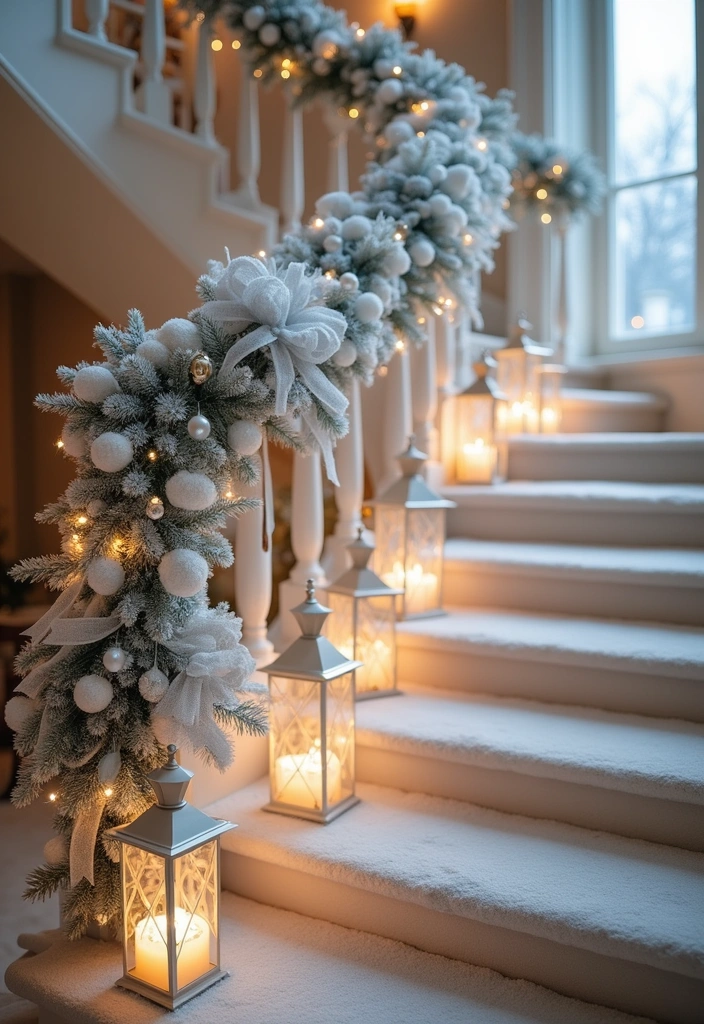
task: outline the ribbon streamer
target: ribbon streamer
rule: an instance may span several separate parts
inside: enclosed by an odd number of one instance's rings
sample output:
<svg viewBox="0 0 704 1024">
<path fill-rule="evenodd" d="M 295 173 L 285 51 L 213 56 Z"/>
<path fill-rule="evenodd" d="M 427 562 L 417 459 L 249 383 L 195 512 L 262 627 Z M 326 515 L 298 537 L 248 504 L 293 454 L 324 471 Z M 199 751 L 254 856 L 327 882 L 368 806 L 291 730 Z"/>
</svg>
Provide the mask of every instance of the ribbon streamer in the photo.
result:
<svg viewBox="0 0 704 1024">
<path fill-rule="evenodd" d="M 33 642 L 39 642 L 49 633 L 54 621 L 70 609 L 77 598 L 82 588 L 84 580 L 83 578 L 70 585 L 57 599 L 45 614 L 21 634 L 29 636 Z"/>
<path fill-rule="evenodd" d="M 92 886 L 94 882 L 94 858 L 96 841 L 106 797 L 102 794 L 98 794 L 92 803 L 80 811 L 74 820 L 69 853 L 70 883 L 72 888 L 85 877 Z"/>
<path fill-rule="evenodd" d="M 93 643 L 105 638 L 120 628 L 122 621 L 118 614 L 106 617 L 98 617 L 67 619 L 60 619 L 54 622 L 50 632 L 42 642 L 46 644 L 72 646 Z"/>
<path fill-rule="evenodd" d="M 273 489 L 267 436 L 264 432 L 262 447 L 262 477 L 263 499 L 264 504 L 263 513 L 262 538 L 262 550 L 268 552 L 275 526 L 274 511 Z"/>
</svg>

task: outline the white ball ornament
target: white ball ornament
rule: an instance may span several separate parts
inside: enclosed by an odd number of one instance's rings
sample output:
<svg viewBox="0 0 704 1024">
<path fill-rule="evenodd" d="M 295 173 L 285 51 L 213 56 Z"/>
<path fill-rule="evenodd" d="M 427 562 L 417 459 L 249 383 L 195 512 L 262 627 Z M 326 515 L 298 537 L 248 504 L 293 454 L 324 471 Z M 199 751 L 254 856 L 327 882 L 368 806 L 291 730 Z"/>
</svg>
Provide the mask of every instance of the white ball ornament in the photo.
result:
<svg viewBox="0 0 704 1024">
<path fill-rule="evenodd" d="M 383 269 L 386 274 L 393 277 L 397 276 L 401 276 L 407 273 L 411 265 L 411 258 L 403 245 L 397 245 L 385 256 L 382 262 Z"/>
<path fill-rule="evenodd" d="M 316 203 L 316 212 L 321 218 L 334 217 L 344 219 L 352 215 L 354 211 L 354 203 L 350 194 L 343 192 L 330 192 L 319 198 Z"/>
<path fill-rule="evenodd" d="M 334 216 L 330 216 L 325 218 L 322 230 L 324 236 L 333 235 L 340 235 L 343 221 L 339 218 Z"/>
<path fill-rule="evenodd" d="M 107 397 L 120 391 L 119 385 L 112 373 L 107 367 L 97 365 L 80 368 L 73 381 L 73 390 L 76 397 L 83 401 L 94 403 L 102 403 Z"/>
<path fill-rule="evenodd" d="M 384 134 L 388 143 L 393 147 L 399 146 L 404 142 L 414 137 L 415 133 L 412 127 L 408 122 L 399 120 L 390 123 L 384 130 Z"/>
<path fill-rule="evenodd" d="M 445 181 L 447 174 L 447 170 L 442 164 L 438 164 L 431 167 L 428 173 L 428 177 L 433 185 L 438 185 Z"/>
<path fill-rule="evenodd" d="M 196 324 L 184 318 L 174 318 L 165 322 L 155 333 L 155 339 L 172 352 L 182 349 L 198 350 L 200 346 L 200 334 Z"/>
<path fill-rule="evenodd" d="M 258 36 L 261 43 L 265 46 L 274 46 L 281 40 L 281 31 L 278 25 L 274 23 L 265 23 L 259 30 Z"/>
<path fill-rule="evenodd" d="M 250 456 L 256 453 L 262 445 L 263 433 L 261 427 L 252 422 L 243 420 L 236 420 L 228 427 L 228 445 L 241 456 Z"/>
<path fill-rule="evenodd" d="M 391 287 L 387 281 L 383 279 L 376 279 L 374 283 L 370 286 L 370 290 L 374 292 L 381 300 L 385 308 L 389 307 L 392 299 L 392 291 Z"/>
<path fill-rule="evenodd" d="M 346 240 L 359 240 L 371 234 L 373 227 L 372 221 L 368 217 L 361 215 L 353 215 L 343 222 L 341 232 L 342 238 Z"/>
<path fill-rule="evenodd" d="M 345 291 L 350 293 L 356 291 L 359 287 L 359 280 L 356 274 L 349 272 L 344 272 L 339 279 L 340 287 Z"/>
<path fill-rule="evenodd" d="M 375 61 L 373 66 L 374 74 L 381 80 L 388 79 L 394 74 L 393 69 L 396 64 L 392 61 L 384 58 L 380 58 Z"/>
<path fill-rule="evenodd" d="M 385 104 L 392 104 L 398 101 L 403 95 L 404 89 L 402 83 L 396 78 L 388 78 L 380 84 L 375 94 L 378 101 Z"/>
<path fill-rule="evenodd" d="M 175 507 L 192 511 L 200 511 L 211 507 L 217 500 L 218 495 L 215 483 L 204 474 L 181 470 L 172 476 L 166 483 L 165 487 L 166 495 L 171 505 Z"/>
<path fill-rule="evenodd" d="M 374 292 L 363 292 L 357 298 L 355 302 L 355 314 L 362 323 L 371 323 L 378 320 L 382 317 L 384 309 L 381 299 Z"/>
<path fill-rule="evenodd" d="M 323 242 L 323 248 L 328 253 L 334 253 L 339 251 L 343 245 L 343 240 L 340 236 L 332 234 L 326 237 Z"/>
<path fill-rule="evenodd" d="M 338 350 L 333 354 L 332 359 L 333 363 L 340 367 L 345 368 L 353 365 L 357 358 L 357 352 L 356 348 L 352 342 L 348 340 L 343 340 Z"/>
<path fill-rule="evenodd" d="M 115 594 L 123 586 L 125 578 L 124 570 L 119 561 L 103 556 L 94 559 L 89 563 L 86 573 L 86 581 L 94 592 L 103 596 L 109 596 Z"/>
<path fill-rule="evenodd" d="M 96 468 L 108 473 L 118 472 L 127 467 L 133 459 L 133 448 L 129 438 L 122 434 L 114 432 L 105 432 L 97 437 L 92 443 L 90 451 L 91 459 Z"/>
<path fill-rule="evenodd" d="M 153 496 L 147 503 L 145 510 L 147 517 L 154 521 L 160 520 L 165 515 L 165 507 L 162 500 L 157 496 Z"/>
<path fill-rule="evenodd" d="M 448 168 L 446 177 L 443 183 L 443 189 L 453 200 L 460 200 L 464 198 L 468 195 L 474 175 L 472 168 L 465 164 L 457 164 Z"/>
<path fill-rule="evenodd" d="M 264 7 L 257 5 L 251 7 L 244 12 L 242 20 L 246 28 L 251 31 L 256 31 L 262 26 L 265 20 L 266 14 Z"/>
<path fill-rule="evenodd" d="M 5 706 L 4 713 L 5 721 L 8 727 L 14 732 L 18 732 L 22 729 L 29 718 L 38 706 L 38 702 L 21 695 L 15 695 L 8 700 Z"/>
<path fill-rule="evenodd" d="M 444 216 L 449 213 L 452 205 L 452 203 L 448 195 L 442 194 L 436 194 L 429 199 L 429 203 L 432 214 L 439 217 Z"/>
<path fill-rule="evenodd" d="M 94 674 L 90 674 L 80 678 L 76 684 L 73 693 L 74 701 L 80 710 L 90 714 L 98 713 L 106 709 L 112 700 L 114 695 L 111 683 L 103 677 Z"/>
<path fill-rule="evenodd" d="M 43 854 L 46 864 L 53 867 L 57 867 L 66 862 L 68 858 L 68 848 L 65 839 L 61 836 L 57 835 L 48 840 L 43 849 Z"/>
<path fill-rule="evenodd" d="M 158 369 L 167 370 L 170 353 L 168 348 L 155 338 L 149 338 L 136 347 L 135 354 L 146 360 Z"/>
<path fill-rule="evenodd" d="M 101 499 L 97 498 L 90 501 L 87 506 L 87 511 L 90 516 L 94 518 L 98 517 L 103 512 L 107 506 L 105 502 Z"/>
<path fill-rule="evenodd" d="M 413 262 L 418 266 L 422 268 L 429 266 L 435 260 L 435 250 L 431 242 L 425 239 L 419 239 L 412 244 L 409 249 L 409 254 Z"/>
<path fill-rule="evenodd" d="M 62 431 L 61 438 L 63 442 L 63 451 L 68 455 L 75 458 L 79 458 L 85 454 L 87 450 L 87 445 L 85 433 L 82 430 L 71 427 L 67 422 Z"/>
<path fill-rule="evenodd" d="M 165 694 L 169 686 L 169 678 L 156 666 L 154 666 L 141 675 L 138 682 L 138 686 L 140 693 L 145 700 L 154 703 L 160 701 Z"/>
<path fill-rule="evenodd" d="M 211 430 L 211 425 L 209 420 L 203 414 L 196 414 L 188 421 L 187 428 L 189 435 L 195 440 L 205 440 L 210 436 Z"/>
<path fill-rule="evenodd" d="M 122 671 L 127 661 L 127 655 L 119 646 L 112 646 L 105 651 L 102 660 L 104 668 L 109 672 L 116 673 Z"/>
<path fill-rule="evenodd" d="M 161 559 L 158 568 L 159 577 L 166 592 L 172 595 L 185 598 L 192 597 L 200 592 L 206 584 L 208 576 L 208 565 L 205 559 L 197 552 L 184 548 L 179 548 L 166 553 Z"/>
</svg>

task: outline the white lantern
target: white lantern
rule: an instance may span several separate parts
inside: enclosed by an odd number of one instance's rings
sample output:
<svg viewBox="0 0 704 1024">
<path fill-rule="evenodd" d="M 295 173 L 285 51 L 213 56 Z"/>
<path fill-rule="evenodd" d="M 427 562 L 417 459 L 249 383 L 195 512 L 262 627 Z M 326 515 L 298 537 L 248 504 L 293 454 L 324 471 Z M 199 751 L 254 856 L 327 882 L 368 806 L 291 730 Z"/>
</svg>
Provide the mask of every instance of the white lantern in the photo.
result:
<svg viewBox="0 0 704 1024">
<path fill-rule="evenodd" d="M 398 459 L 403 476 L 370 504 L 375 507 L 375 527 L 376 539 L 375 570 L 387 586 L 405 591 L 397 601 L 397 614 L 404 619 L 442 615 L 442 583 L 447 509 L 455 507 L 455 503 L 442 498 L 429 488 L 419 473 L 428 456 L 416 449 L 411 436 L 408 448 Z"/>
<path fill-rule="evenodd" d="M 552 350 L 538 345 L 528 337 L 527 332 L 533 326 L 522 318 L 510 330 L 506 346 L 496 351 L 497 368 L 497 384 L 506 399 L 506 411 L 497 424 L 503 434 L 536 433 L 540 429 L 539 408 L 540 369 L 545 359 L 552 355 Z"/>
<path fill-rule="evenodd" d="M 458 483 L 489 484 L 499 480 L 503 474 L 503 444 L 500 439 L 499 423 L 506 420 L 506 401 L 497 384 L 488 374 L 491 368 L 496 366 L 496 361 L 485 352 L 480 361 L 472 365 L 477 378 L 467 389 L 455 398 L 455 476 Z"/>
<path fill-rule="evenodd" d="M 185 802 L 185 794 L 193 774 L 180 766 L 175 760 L 176 746 L 169 745 L 169 763 L 146 776 L 157 795 L 157 802 L 131 823 L 108 831 L 121 845 L 121 874 L 124 975 L 116 984 L 136 992 L 169 1009 L 174 1009 L 227 975 L 220 967 L 220 835 L 236 826 L 228 822 L 213 818 Z"/>
<path fill-rule="evenodd" d="M 332 643 L 348 658 L 361 661 L 362 665 L 356 672 L 356 700 L 399 694 L 396 684 L 395 598 L 404 592 L 390 587 L 367 566 L 375 548 L 363 540 L 363 528 L 359 527 L 357 540 L 347 547 L 354 565 L 327 588 L 327 596 L 333 613 L 326 622 L 325 632 Z"/>
<path fill-rule="evenodd" d="M 277 659 L 262 670 L 269 676 L 270 700 L 270 802 L 264 809 L 326 824 L 357 803 L 355 792 L 355 671 L 362 663 L 347 658 L 321 633 L 330 609 L 319 604 L 315 597 L 313 581 L 307 580 L 307 600 L 292 610 L 303 634 Z"/>
</svg>

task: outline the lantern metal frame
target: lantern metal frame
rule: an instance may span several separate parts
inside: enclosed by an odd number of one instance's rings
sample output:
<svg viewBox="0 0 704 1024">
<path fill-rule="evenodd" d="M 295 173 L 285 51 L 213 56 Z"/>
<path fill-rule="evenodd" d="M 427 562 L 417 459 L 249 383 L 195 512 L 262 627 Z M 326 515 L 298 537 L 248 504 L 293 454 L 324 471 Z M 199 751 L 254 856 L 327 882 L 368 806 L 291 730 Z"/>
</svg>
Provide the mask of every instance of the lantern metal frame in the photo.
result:
<svg viewBox="0 0 704 1024">
<path fill-rule="evenodd" d="M 454 475 L 458 484 L 492 484 L 505 478 L 506 447 L 505 438 L 499 427 L 499 413 L 502 407 L 506 408 L 506 397 L 500 389 L 496 381 L 488 373 L 497 366 L 496 360 L 488 353 L 484 352 L 480 360 L 473 364 L 473 369 L 476 375 L 475 381 L 455 398 L 455 458 Z M 462 454 L 465 441 L 460 436 L 462 425 L 462 403 L 475 400 L 489 400 L 491 404 L 490 446 L 495 447 L 495 456 L 494 465 L 490 481 L 481 481 L 467 480 L 465 475 L 461 470 Z"/>
<path fill-rule="evenodd" d="M 367 564 L 375 550 L 373 546 L 364 541 L 364 527 L 359 527 L 357 540 L 347 547 L 353 562 L 352 567 L 345 572 L 333 583 L 327 587 L 327 595 L 339 595 L 352 601 L 352 658 L 360 657 L 361 666 L 355 675 L 356 698 L 357 702 L 365 700 L 397 695 L 401 692 L 397 687 L 397 667 L 395 598 L 403 595 L 403 589 L 389 587 Z M 389 620 L 391 636 L 391 686 L 378 689 L 359 689 L 359 678 L 368 668 L 359 649 L 360 602 L 376 599 L 389 598 Z M 330 623 L 336 618 L 334 609 Z"/>
<path fill-rule="evenodd" d="M 146 776 L 157 795 L 157 802 L 131 823 L 108 830 L 104 833 L 120 842 L 120 870 L 123 911 L 123 977 L 116 982 L 118 986 L 131 990 L 172 1011 L 230 974 L 220 966 L 220 835 L 237 827 L 232 822 L 213 818 L 186 802 L 185 793 L 194 774 L 176 762 L 176 746 L 168 745 L 169 759 L 166 765 Z M 153 855 L 163 861 L 164 873 L 163 884 L 167 935 L 164 944 L 166 948 L 168 991 L 132 974 L 136 967 L 129 967 L 128 962 L 126 850 L 129 846 Z M 176 860 L 214 841 L 215 866 L 212 890 L 215 894 L 214 928 L 215 957 L 209 956 L 211 969 L 179 988 L 176 925 L 177 898 L 175 874 Z M 149 906 L 145 922 L 150 919 L 156 897 Z M 191 913 L 191 922 L 196 913 L 199 902 Z"/>
<path fill-rule="evenodd" d="M 298 680 L 315 684 L 319 687 L 320 758 L 321 764 L 321 807 L 309 807 L 276 799 L 274 783 L 277 757 L 277 728 L 270 726 L 270 800 L 263 809 L 271 812 L 304 819 L 321 824 L 328 824 L 360 802 L 355 793 L 354 747 L 355 721 L 355 673 L 362 663 L 345 657 L 321 632 L 331 610 L 318 602 L 315 596 L 314 580 L 308 579 L 306 586 L 306 600 L 291 610 L 303 633 L 275 661 L 261 669 L 269 678 L 270 691 L 273 679 Z M 352 793 L 333 804 L 329 801 L 328 770 L 329 752 L 327 748 L 328 718 L 328 684 L 346 675 L 350 675 L 352 723 L 352 735 L 349 745 L 352 762 Z M 274 698 L 270 703 L 273 711 Z"/>
<path fill-rule="evenodd" d="M 380 531 L 379 516 L 392 509 L 403 511 L 403 562 L 402 569 L 404 585 L 402 595 L 397 598 L 397 618 L 401 620 L 412 620 L 444 616 L 447 612 L 442 608 L 444 567 L 444 545 L 446 537 L 446 514 L 441 516 L 441 528 L 438 532 L 439 556 L 439 569 L 437 581 L 437 605 L 420 611 L 408 611 L 408 589 L 406 582 L 409 571 L 409 513 L 421 510 L 437 510 L 445 513 L 448 509 L 457 507 L 455 502 L 441 497 L 429 487 L 420 472 L 428 456 L 415 447 L 415 437 L 411 434 L 407 449 L 397 457 L 403 475 L 380 496 L 370 501 L 369 505 L 375 509 L 375 531 L 378 538 Z M 385 583 L 378 563 L 375 567 Z"/>
<path fill-rule="evenodd" d="M 497 375 L 497 385 L 504 394 L 507 402 L 506 415 L 506 423 L 502 433 L 509 435 L 519 433 L 538 433 L 540 429 L 539 419 L 540 387 L 540 368 L 544 360 L 553 356 L 553 349 L 538 344 L 528 336 L 527 332 L 533 327 L 525 318 L 521 317 L 510 329 L 506 345 L 496 350 L 495 355 L 498 364 Z M 510 365 L 508 359 L 513 359 L 520 367 L 520 383 L 521 427 L 517 430 L 510 429 L 511 416 L 516 402 L 512 397 L 504 380 L 505 375 L 504 368 Z M 531 401 L 533 406 L 534 414 L 532 423 L 526 406 L 528 393 L 532 395 Z M 529 379 L 531 368 L 535 369 L 536 377 L 533 388 L 529 391 Z M 520 364 L 514 355 L 519 354 Z M 541 360 L 534 366 L 534 360 Z"/>
</svg>

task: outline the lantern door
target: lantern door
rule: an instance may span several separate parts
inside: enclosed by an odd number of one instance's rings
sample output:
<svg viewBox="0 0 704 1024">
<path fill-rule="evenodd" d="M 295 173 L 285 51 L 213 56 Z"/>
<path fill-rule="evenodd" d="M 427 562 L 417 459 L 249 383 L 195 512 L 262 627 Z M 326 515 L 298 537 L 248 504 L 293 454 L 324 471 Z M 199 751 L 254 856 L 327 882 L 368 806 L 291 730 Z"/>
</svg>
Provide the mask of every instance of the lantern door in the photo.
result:
<svg viewBox="0 0 704 1024">
<path fill-rule="evenodd" d="M 524 429 L 523 415 L 524 411 L 525 371 L 525 352 L 521 349 L 503 349 L 496 352 L 497 364 L 496 382 L 499 389 L 506 397 L 506 409 L 504 422 L 499 422 L 498 426 L 507 434 L 521 433 Z"/>
<path fill-rule="evenodd" d="M 355 602 L 355 646 L 354 659 L 363 662 L 362 668 L 357 669 L 355 681 L 356 695 L 358 699 L 386 692 L 395 692 L 396 684 L 395 600 L 394 595 L 378 595 L 357 598 Z"/>
<path fill-rule="evenodd" d="M 558 433 L 561 425 L 561 396 L 562 368 L 555 370 L 544 367 L 540 377 L 540 433 Z"/>
<path fill-rule="evenodd" d="M 325 748 L 327 755 L 327 806 L 324 810 L 327 815 L 342 806 L 346 807 L 355 797 L 355 672 L 349 672 L 323 684 L 323 711 L 325 726 Z"/>
<path fill-rule="evenodd" d="M 165 857 L 125 843 L 121 852 L 124 943 L 124 975 L 166 993 L 170 992 L 170 972 L 167 879 L 167 861 Z"/>
<path fill-rule="evenodd" d="M 212 840 L 174 859 L 174 865 L 176 987 L 179 991 L 206 975 L 219 964 L 219 885 L 218 840 Z"/>
<path fill-rule="evenodd" d="M 408 618 L 441 613 L 441 592 L 445 527 L 445 508 L 409 508 L 407 512 L 405 565 L 405 591 L 403 599 L 403 617 Z"/>
<path fill-rule="evenodd" d="M 406 537 L 406 511 L 404 506 L 380 505 L 375 510 L 375 525 L 376 545 L 374 553 L 374 570 L 389 587 L 402 590 L 405 586 Z M 403 598 L 399 597 L 397 607 L 402 610 Z"/>
</svg>

